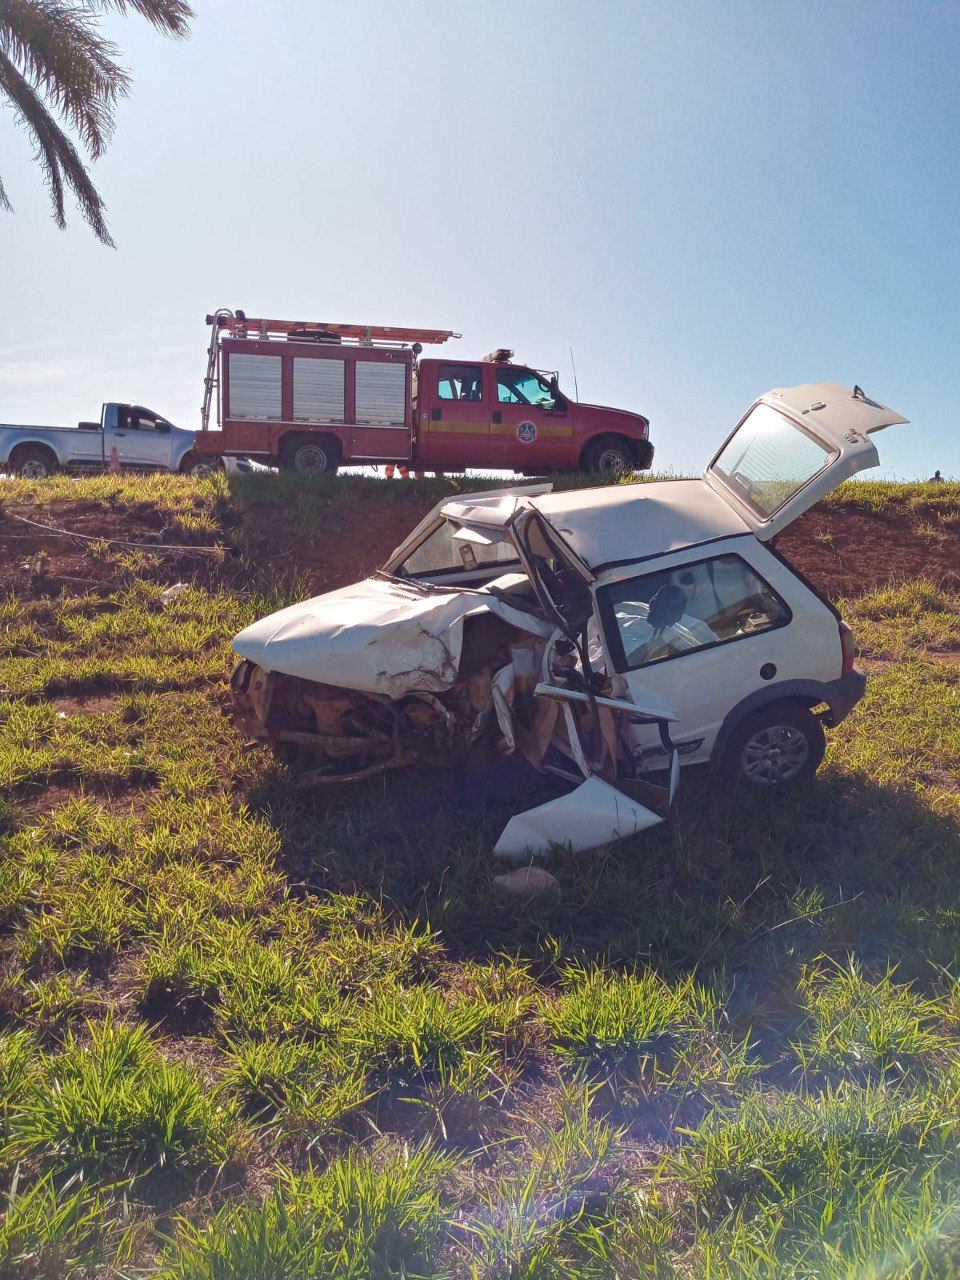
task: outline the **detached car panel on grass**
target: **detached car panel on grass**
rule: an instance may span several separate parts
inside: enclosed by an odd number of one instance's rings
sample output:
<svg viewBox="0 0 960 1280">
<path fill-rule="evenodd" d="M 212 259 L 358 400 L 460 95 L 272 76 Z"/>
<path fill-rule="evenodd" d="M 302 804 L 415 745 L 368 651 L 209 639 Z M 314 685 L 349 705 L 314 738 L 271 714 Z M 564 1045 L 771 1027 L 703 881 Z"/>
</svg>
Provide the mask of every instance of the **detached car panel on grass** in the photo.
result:
<svg viewBox="0 0 960 1280">
<path fill-rule="evenodd" d="M 516 755 L 570 783 L 570 793 L 511 820 L 495 848 L 509 857 L 543 853 L 556 842 L 587 850 L 662 821 L 673 799 L 680 763 L 709 763 L 730 776 L 763 786 L 781 785 L 815 771 L 825 750 L 823 728 L 838 723 L 862 695 L 866 681 L 854 665 L 853 638 L 834 609 L 765 544 L 844 479 L 879 462 L 870 434 L 905 419 L 854 389 L 826 383 L 771 391 L 752 406 L 699 480 L 654 482 L 555 494 L 547 484 L 477 494 L 442 502 L 421 522 L 377 576 L 283 610 L 246 627 L 232 642 L 241 659 L 232 678 L 238 717 L 255 737 L 300 748 L 314 765 L 300 779 L 305 787 L 356 780 L 415 763 L 456 764 L 484 754 Z"/>
</svg>

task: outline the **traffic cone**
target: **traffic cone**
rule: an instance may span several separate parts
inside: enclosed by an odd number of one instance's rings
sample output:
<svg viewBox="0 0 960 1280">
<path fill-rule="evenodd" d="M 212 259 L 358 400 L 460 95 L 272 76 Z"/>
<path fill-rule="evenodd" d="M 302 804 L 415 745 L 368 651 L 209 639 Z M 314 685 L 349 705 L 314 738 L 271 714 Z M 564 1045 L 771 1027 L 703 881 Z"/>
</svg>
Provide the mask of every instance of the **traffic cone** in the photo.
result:
<svg viewBox="0 0 960 1280">
<path fill-rule="evenodd" d="M 108 467 L 109 474 L 114 475 L 120 475 L 121 471 L 118 448 L 114 445 L 111 449 Z"/>
<path fill-rule="evenodd" d="M 386 464 L 384 468 L 385 477 L 393 479 L 395 472 L 395 464 Z"/>
</svg>

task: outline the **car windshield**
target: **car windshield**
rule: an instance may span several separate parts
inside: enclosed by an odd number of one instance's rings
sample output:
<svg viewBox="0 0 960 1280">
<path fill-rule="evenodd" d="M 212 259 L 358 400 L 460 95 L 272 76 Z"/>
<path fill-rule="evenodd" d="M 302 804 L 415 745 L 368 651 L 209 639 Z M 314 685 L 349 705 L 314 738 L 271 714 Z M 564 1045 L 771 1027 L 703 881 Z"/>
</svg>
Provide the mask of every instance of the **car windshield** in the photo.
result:
<svg viewBox="0 0 960 1280">
<path fill-rule="evenodd" d="M 754 408 L 721 451 L 711 468 L 724 482 L 734 495 L 763 519 L 769 518 L 832 462 L 838 454 L 788 420 L 785 416 L 769 405 L 761 404 Z"/>
<path fill-rule="evenodd" d="M 448 520 L 443 520 L 438 527 L 428 534 L 407 556 L 402 563 L 390 570 L 395 576 L 430 580 L 457 573 L 469 572 L 489 566 L 519 565 L 516 549 L 508 539 L 488 545 L 475 541 L 455 538 L 460 526 Z"/>
</svg>

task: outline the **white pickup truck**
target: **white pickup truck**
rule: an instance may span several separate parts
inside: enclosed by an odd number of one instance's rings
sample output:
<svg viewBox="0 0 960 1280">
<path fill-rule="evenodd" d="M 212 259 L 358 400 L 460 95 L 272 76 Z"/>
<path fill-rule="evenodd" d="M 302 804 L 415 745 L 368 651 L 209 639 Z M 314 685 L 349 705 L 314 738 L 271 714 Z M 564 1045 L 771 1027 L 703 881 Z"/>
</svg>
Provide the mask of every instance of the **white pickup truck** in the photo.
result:
<svg viewBox="0 0 960 1280">
<path fill-rule="evenodd" d="M 141 406 L 108 402 L 103 405 L 100 422 L 80 422 L 76 428 L 0 424 L 0 471 L 30 479 L 42 479 L 59 470 L 81 473 L 108 470 L 114 448 L 119 466 L 125 469 L 170 471 L 196 475 L 209 475 L 215 467 L 210 459 L 196 457 L 193 452 L 195 433 L 176 427 L 160 415 Z"/>
</svg>

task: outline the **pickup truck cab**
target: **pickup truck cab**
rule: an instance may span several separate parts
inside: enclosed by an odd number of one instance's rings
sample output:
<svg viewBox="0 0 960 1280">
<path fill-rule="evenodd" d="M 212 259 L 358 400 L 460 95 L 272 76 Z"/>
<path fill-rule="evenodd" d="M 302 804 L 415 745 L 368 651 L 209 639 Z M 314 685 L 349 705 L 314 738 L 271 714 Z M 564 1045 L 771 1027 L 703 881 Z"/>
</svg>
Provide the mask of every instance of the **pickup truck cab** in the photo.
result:
<svg viewBox="0 0 960 1280">
<path fill-rule="evenodd" d="M 109 466 L 114 448 L 120 466 L 125 469 L 152 470 L 206 474 L 212 470 L 209 460 L 197 458 L 193 452 L 196 433 L 180 429 L 152 410 L 136 405 L 108 402 L 103 405 L 100 422 L 79 422 L 76 428 L 0 424 L 0 470 L 29 479 L 42 479 L 59 470 L 74 472 L 105 471 Z"/>
</svg>

